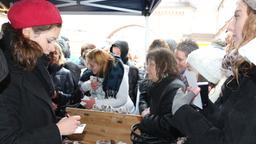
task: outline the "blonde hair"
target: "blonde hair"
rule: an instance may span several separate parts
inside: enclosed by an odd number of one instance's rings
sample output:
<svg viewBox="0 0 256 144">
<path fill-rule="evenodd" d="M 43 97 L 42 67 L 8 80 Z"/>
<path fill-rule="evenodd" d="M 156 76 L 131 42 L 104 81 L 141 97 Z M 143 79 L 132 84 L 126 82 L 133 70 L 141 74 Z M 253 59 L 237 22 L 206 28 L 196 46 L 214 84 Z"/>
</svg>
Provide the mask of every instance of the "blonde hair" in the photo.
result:
<svg viewBox="0 0 256 144">
<path fill-rule="evenodd" d="M 62 49 L 60 45 L 58 45 L 60 44 L 56 42 L 54 45 L 55 50 L 59 52 L 59 59 L 57 63 L 59 65 L 63 65 L 66 61 L 66 60 L 62 51 Z"/>
<path fill-rule="evenodd" d="M 242 40 L 238 47 L 234 48 L 236 49 L 233 50 L 237 52 L 239 48 L 247 43 L 256 37 L 256 11 L 252 9 L 245 3 L 247 6 L 247 11 L 248 17 L 243 27 L 242 34 Z M 247 75 L 249 71 L 254 65 L 247 62 L 246 62 L 244 58 L 236 58 L 232 66 L 232 70 L 234 74 L 234 78 L 238 80 L 239 72 L 244 73 L 242 74 Z"/>
<path fill-rule="evenodd" d="M 227 37 L 226 35 L 225 41 L 226 45 L 225 50 L 227 53 L 230 53 L 235 47 L 234 43 L 233 34 L 232 32 L 227 32 Z"/>
<path fill-rule="evenodd" d="M 86 59 L 87 63 L 89 61 L 93 61 L 100 66 L 100 70 L 98 74 L 96 75 L 100 76 L 103 76 L 104 78 L 104 75 L 106 72 L 109 66 L 109 63 L 114 61 L 114 57 L 112 55 L 101 49 L 95 48 L 88 52 L 87 56 L 86 54 Z"/>
</svg>

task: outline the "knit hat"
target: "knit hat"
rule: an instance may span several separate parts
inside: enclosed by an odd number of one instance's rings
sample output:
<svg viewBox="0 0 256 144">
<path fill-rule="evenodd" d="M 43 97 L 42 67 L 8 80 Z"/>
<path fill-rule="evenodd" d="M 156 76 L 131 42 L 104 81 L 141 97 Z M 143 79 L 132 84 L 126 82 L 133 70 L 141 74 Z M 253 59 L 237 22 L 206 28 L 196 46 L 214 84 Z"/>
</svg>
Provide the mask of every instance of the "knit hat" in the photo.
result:
<svg viewBox="0 0 256 144">
<path fill-rule="evenodd" d="M 255 58 L 256 51 L 256 47 L 255 49 L 256 43 L 256 38 L 254 38 L 254 39 L 250 41 L 246 44 L 240 48 L 239 49 L 238 51 L 241 56 L 245 58 L 245 60 L 254 64 L 255 66 L 256 64 L 256 56 Z"/>
<path fill-rule="evenodd" d="M 209 47 L 205 47 L 207 48 L 200 48 L 196 50 L 195 50 L 189 54 L 187 60 L 188 64 L 206 79 L 210 82 L 216 84 L 222 78 L 223 74 L 222 70 L 221 65 L 222 60 L 225 54 L 224 50 L 217 48 Z"/>
<path fill-rule="evenodd" d="M 0 82 L 7 76 L 8 72 L 8 67 L 6 62 L 5 57 L 1 49 L 0 50 Z"/>
<path fill-rule="evenodd" d="M 248 3 L 246 4 L 254 10 L 256 10 L 256 0 L 244 0 L 245 3 Z"/>
<path fill-rule="evenodd" d="M 46 0 L 20 0 L 12 5 L 12 6 L 8 12 L 7 16 L 12 26 L 16 29 L 20 29 L 30 27 L 47 25 L 54 24 L 61 24 L 62 20 L 59 11 L 55 6 L 55 5 Z"/>
</svg>

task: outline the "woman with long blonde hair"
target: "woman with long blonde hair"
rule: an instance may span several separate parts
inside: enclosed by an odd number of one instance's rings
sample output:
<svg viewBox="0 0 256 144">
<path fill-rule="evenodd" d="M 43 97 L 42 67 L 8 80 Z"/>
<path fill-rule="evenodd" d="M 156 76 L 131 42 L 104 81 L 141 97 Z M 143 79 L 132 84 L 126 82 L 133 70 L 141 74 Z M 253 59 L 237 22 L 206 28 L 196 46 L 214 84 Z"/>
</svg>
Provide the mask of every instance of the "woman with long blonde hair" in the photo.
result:
<svg viewBox="0 0 256 144">
<path fill-rule="evenodd" d="M 196 144 L 252 144 L 256 143 L 255 131 L 256 127 L 256 117 L 255 113 L 256 107 L 256 68 L 253 64 L 239 55 L 238 50 L 256 37 L 256 0 L 238 0 L 236 10 L 228 29 L 228 30 L 232 32 L 232 38 L 234 41 L 234 59 L 232 59 L 230 64 L 233 74 L 227 79 L 222 88 L 222 93 L 217 102 L 203 112 L 208 112 L 203 114 L 194 110 L 189 104 L 193 98 L 182 94 L 176 95 L 173 102 L 172 114 L 174 115 L 175 127 L 186 135 L 187 135 L 189 143 Z"/>
<path fill-rule="evenodd" d="M 112 55 L 101 49 L 93 49 L 87 54 L 86 59 L 87 67 L 92 71 L 93 75 L 99 78 L 103 78 L 102 87 L 105 94 L 105 95 L 104 99 L 100 99 L 94 98 L 87 100 L 85 100 L 86 106 L 86 108 L 92 108 L 93 106 L 101 108 L 103 106 L 110 106 L 115 110 L 126 113 L 132 113 L 134 110 L 134 106 L 129 95 L 128 73 L 129 69 L 129 68 L 122 63 L 119 59 L 112 56 Z M 80 85 L 83 86 L 83 84 Z"/>
</svg>

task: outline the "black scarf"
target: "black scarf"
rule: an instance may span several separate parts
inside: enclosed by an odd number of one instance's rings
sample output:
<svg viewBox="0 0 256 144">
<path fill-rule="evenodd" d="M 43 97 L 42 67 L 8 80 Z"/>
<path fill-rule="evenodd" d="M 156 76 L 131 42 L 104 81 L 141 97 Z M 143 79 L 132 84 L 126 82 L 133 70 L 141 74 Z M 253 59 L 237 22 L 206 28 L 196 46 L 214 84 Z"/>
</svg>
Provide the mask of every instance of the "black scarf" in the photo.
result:
<svg viewBox="0 0 256 144">
<path fill-rule="evenodd" d="M 121 84 L 123 78 L 124 72 L 124 67 L 121 61 L 117 59 L 113 62 L 109 62 L 108 69 L 104 78 L 103 85 L 103 89 L 105 93 L 105 97 L 107 98 L 112 97 L 116 98 L 116 95 L 119 90 L 119 88 Z"/>
</svg>

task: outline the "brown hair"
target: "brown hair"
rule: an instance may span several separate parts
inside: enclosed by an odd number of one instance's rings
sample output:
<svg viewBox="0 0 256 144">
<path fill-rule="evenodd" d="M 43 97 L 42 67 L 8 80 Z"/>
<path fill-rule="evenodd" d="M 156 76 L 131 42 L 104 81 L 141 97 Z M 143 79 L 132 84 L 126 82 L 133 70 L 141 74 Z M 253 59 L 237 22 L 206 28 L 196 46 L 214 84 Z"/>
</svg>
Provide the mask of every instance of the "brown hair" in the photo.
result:
<svg viewBox="0 0 256 144">
<path fill-rule="evenodd" d="M 148 51 L 158 48 L 168 48 L 169 50 L 169 45 L 168 44 L 165 40 L 161 39 L 155 39 L 151 44 L 149 47 Z"/>
<path fill-rule="evenodd" d="M 33 70 L 36 65 L 37 59 L 43 55 L 43 51 L 41 47 L 38 43 L 27 38 L 22 34 L 22 29 L 18 29 L 18 30 L 12 28 L 12 27 L 9 23 L 8 25 L 8 29 L 10 28 L 14 31 L 13 34 L 13 38 L 11 41 L 12 53 L 14 60 L 24 68 L 24 70 L 28 70 L 29 71 Z M 53 24 L 55 25 L 50 25 L 42 26 L 32 27 L 32 30 L 36 33 L 40 34 L 41 32 L 49 30 L 55 27 L 61 27 L 61 24 Z"/>
<path fill-rule="evenodd" d="M 235 49 L 235 51 L 238 51 L 239 48 L 244 45 L 250 41 L 254 38 L 256 37 L 256 11 L 252 9 L 247 5 L 247 11 L 248 17 L 243 27 L 242 33 L 242 37 L 243 37 L 242 41 L 239 45 L 238 48 Z M 235 79 L 238 79 L 238 76 L 240 72 L 244 74 L 245 75 L 247 75 L 251 68 L 255 66 L 254 65 L 249 63 L 245 61 L 246 60 L 242 58 L 238 59 L 240 58 L 236 59 L 233 65 L 232 66 L 232 70 L 234 74 Z"/>
<path fill-rule="evenodd" d="M 86 59 L 87 63 L 89 61 L 93 61 L 101 67 L 100 72 L 96 75 L 101 76 L 105 77 L 104 76 L 105 72 L 106 74 L 106 71 L 108 68 L 109 63 L 114 61 L 114 57 L 105 51 L 101 49 L 99 49 L 95 48 L 97 49 L 93 49 L 86 55 Z"/>
<path fill-rule="evenodd" d="M 190 39 L 186 39 L 182 41 L 177 45 L 177 46 L 175 50 L 177 51 L 181 51 L 185 53 L 186 57 L 193 51 L 199 48 L 199 47 L 196 42 Z"/>
<path fill-rule="evenodd" d="M 174 55 L 170 49 L 160 48 L 159 49 L 155 49 L 148 52 L 146 59 L 147 63 L 149 60 L 153 60 L 155 62 L 156 66 L 157 76 L 159 79 L 160 82 L 165 76 L 177 77 L 179 73 L 177 66 L 177 63 L 175 59 Z"/>
<path fill-rule="evenodd" d="M 254 38 L 255 38 L 256 34 L 256 11 L 252 9 L 247 5 L 247 11 L 248 17 L 244 25 L 242 34 L 243 40 L 240 45 L 241 46 L 247 43 Z"/>
<path fill-rule="evenodd" d="M 87 43 L 86 43 L 82 45 L 80 55 L 83 59 L 86 59 L 86 55 L 88 52 L 88 51 L 93 49 L 97 47 L 93 44 Z"/>
</svg>

